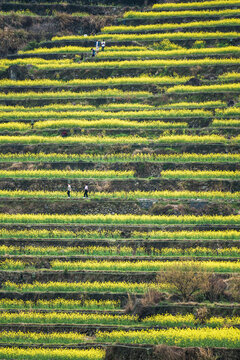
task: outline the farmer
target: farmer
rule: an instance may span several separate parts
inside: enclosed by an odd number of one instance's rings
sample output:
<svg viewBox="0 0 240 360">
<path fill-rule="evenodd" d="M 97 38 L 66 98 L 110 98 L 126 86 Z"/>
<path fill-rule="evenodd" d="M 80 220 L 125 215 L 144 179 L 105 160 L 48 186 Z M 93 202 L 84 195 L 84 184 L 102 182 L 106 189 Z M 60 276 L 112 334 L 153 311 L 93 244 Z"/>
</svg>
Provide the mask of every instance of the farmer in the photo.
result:
<svg viewBox="0 0 240 360">
<path fill-rule="evenodd" d="M 85 197 L 88 198 L 88 185 L 85 185 L 84 190 L 84 199 Z"/>
<path fill-rule="evenodd" d="M 68 198 L 70 198 L 71 188 L 71 186 L 68 182 L 67 192 Z"/>
<path fill-rule="evenodd" d="M 104 40 L 101 42 L 102 51 L 104 51 L 105 47 L 106 44 Z"/>
</svg>

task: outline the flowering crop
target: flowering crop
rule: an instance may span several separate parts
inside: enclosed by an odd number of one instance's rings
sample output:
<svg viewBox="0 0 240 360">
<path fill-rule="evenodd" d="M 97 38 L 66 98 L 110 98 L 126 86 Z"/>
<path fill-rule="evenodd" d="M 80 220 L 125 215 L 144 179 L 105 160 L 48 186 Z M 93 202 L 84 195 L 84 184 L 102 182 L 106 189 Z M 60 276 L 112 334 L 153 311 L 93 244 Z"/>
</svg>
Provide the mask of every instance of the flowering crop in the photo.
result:
<svg viewBox="0 0 240 360">
<path fill-rule="evenodd" d="M 129 153 L 95 154 L 78 154 L 70 153 L 72 154 L 58 153 L 44 153 L 41 152 L 37 153 L 24 153 L 26 154 L 18 153 L 0 153 L 0 162 L 12 162 L 19 161 L 23 162 L 27 161 L 34 162 L 59 162 L 57 161 L 66 162 L 91 161 L 100 162 L 138 162 L 142 161 L 147 162 L 160 162 L 167 163 L 165 162 L 187 163 L 196 162 L 211 163 L 215 162 L 226 163 L 234 163 L 240 161 L 240 154 L 226 153 L 212 153 L 204 154 L 198 153 L 167 154 L 145 153 L 133 154 Z"/>
<path fill-rule="evenodd" d="M 193 265 L 210 272 L 223 272 L 221 273 L 230 272 L 240 272 L 240 262 L 218 261 L 199 261 L 201 262 L 194 261 L 190 261 L 184 260 L 184 262 L 178 261 L 161 261 L 143 260 L 134 262 L 126 261 L 91 260 L 83 261 L 74 261 L 76 262 L 55 260 L 51 262 L 51 269 L 56 270 L 75 270 L 77 271 L 82 270 L 87 271 L 91 270 L 98 271 L 118 271 L 122 272 L 129 271 L 140 271 L 145 272 L 152 271 L 166 271 L 175 269 L 178 264 L 182 264 L 190 269 Z"/>
<path fill-rule="evenodd" d="M 96 239 L 94 240 L 103 239 L 123 239 L 120 231 L 93 230 L 89 231 L 86 230 L 76 231 L 53 229 L 49 230 L 45 229 L 34 229 L 16 230 L 0 229 L 0 238 L 5 239 L 42 239 Z M 147 232 L 135 231 L 132 232 L 130 238 L 136 239 L 149 240 L 161 239 L 168 240 L 227 240 L 240 240 L 240 232 L 236 230 L 212 231 L 183 231 L 151 231 Z"/>
<path fill-rule="evenodd" d="M 99 54 L 97 59 L 120 59 L 124 59 L 139 58 L 137 59 L 145 58 L 149 59 L 174 58 L 192 56 L 206 56 L 225 55 L 227 54 L 228 56 L 233 55 L 239 55 L 240 51 L 240 47 L 231 46 L 227 46 L 229 47 L 215 48 L 191 49 L 162 50 L 146 50 L 138 51 L 134 52 L 134 51 L 129 52 L 125 50 L 126 51 L 112 52 L 102 52 Z M 181 78 L 175 80 L 181 84 Z M 1 86 L 1 81 L 0 84 Z"/>
<path fill-rule="evenodd" d="M 238 17 L 240 13 L 240 9 L 235 9 L 213 10 L 200 10 L 196 11 L 192 10 L 180 11 L 176 11 L 174 8 L 174 11 L 165 11 L 157 12 L 151 11 L 145 12 L 133 11 L 129 11 L 125 13 L 124 13 L 123 17 L 126 19 L 162 19 L 179 17 L 183 18 L 185 17 L 189 18 L 192 17 L 196 18 L 199 17 L 203 18 L 208 17 L 219 17 L 224 16 L 229 17 L 234 16 Z"/>
<path fill-rule="evenodd" d="M 186 9 L 190 9 L 197 8 L 195 9 L 208 8 L 227 7 L 236 6 L 240 5 L 240 1 L 238 0 L 209 0 L 211 1 L 191 2 L 170 3 L 153 4 L 152 9 L 155 10 L 159 10 L 157 9 L 163 10 L 167 10 Z"/>
<path fill-rule="evenodd" d="M 233 18 L 229 19 L 214 20 L 204 21 L 198 21 L 175 23 L 152 24 L 132 26 L 121 25 L 115 26 L 107 26 L 102 29 L 102 33 L 106 34 L 111 33 L 134 33 L 159 32 L 163 32 L 167 30 L 173 30 L 181 28 L 182 29 L 201 28 L 205 29 L 207 27 L 214 27 L 212 28 L 227 26 L 225 27 L 232 26 L 239 26 L 240 22 L 238 18 Z M 116 51 L 110 47 L 108 51 Z M 180 4 L 175 3 L 176 6 Z M 167 4 L 161 4 L 162 6 Z M 125 48 L 128 50 L 128 47 Z M 136 49 L 135 51 L 140 49 Z M 47 49 L 50 50 L 52 49 Z"/>
<path fill-rule="evenodd" d="M 166 90 L 167 93 L 177 93 L 175 94 L 182 93 L 215 93 L 236 92 L 240 92 L 240 84 L 238 83 L 231 83 L 229 84 L 225 84 L 205 85 L 200 86 L 182 85 L 178 85 L 173 87 Z"/>
<path fill-rule="evenodd" d="M 214 249 L 205 247 L 185 248 L 187 249 L 175 248 L 163 248 L 159 249 L 152 247 L 150 250 L 143 247 L 132 248 L 123 245 L 119 248 L 118 246 L 86 246 L 82 247 L 78 246 L 73 247 L 47 246 L 42 247 L 36 246 L 26 246 L 24 247 L 0 245 L 0 255 L 13 255 L 54 256 L 80 256 L 84 255 L 92 256 L 96 255 L 105 256 L 143 256 L 145 257 L 150 256 L 154 257 L 159 256 L 176 257 L 174 256 L 211 257 L 240 257 L 240 249 L 236 247 Z M 68 307 L 76 305 L 76 308 L 112 308 L 111 302 L 107 303 L 101 300 L 99 304 L 97 302 L 92 304 L 88 302 L 86 304 L 81 301 L 72 304 L 68 303 L 64 304 L 60 303 L 65 299 L 60 300 L 62 301 L 51 303 L 46 302 L 45 307 L 48 308 L 55 308 L 58 304 L 60 308 Z M 14 301 L 12 305 L 10 299 L 5 306 L 6 298 L 2 303 L 0 299 L 0 307 L 12 307 L 16 308 Z M 34 305 L 31 301 L 24 305 L 25 307 L 35 307 L 39 308 L 43 307 L 43 304 Z M 19 305 L 24 306 L 20 301 Z"/>
<path fill-rule="evenodd" d="M 230 140 L 228 140 L 223 136 L 215 134 L 211 135 L 205 135 L 201 136 L 197 135 L 176 135 L 165 135 L 155 139 L 143 137 L 133 136 L 128 136 L 114 137 L 106 136 L 102 137 L 90 136 L 71 136 L 64 138 L 59 136 L 53 137 L 33 135 L 29 136 L 0 136 L 0 144 L 6 143 L 11 144 L 17 143 L 22 144 L 36 144 L 40 143 L 53 144 L 75 144 L 79 143 L 88 144 L 138 144 L 161 143 L 165 144 L 170 143 L 179 143 L 177 144 L 186 143 L 198 143 L 202 144 L 231 143 L 239 142 L 240 140 L 238 137 L 233 138 Z"/>
<path fill-rule="evenodd" d="M 171 179 L 219 179 L 226 179 L 239 180 L 240 178 L 240 171 L 219 171 L 221 170 L 212 171 L 202 170 L 204 171 L 180 170 L 167 170 L 161 172 L 161 176 L 162 178 Z"/>
<path fill-rule="evenodd" d="M 102 214 L 74 215 L 52 214 L 6 214 L 0 213 L 0 223 L 5 224 L 3 223 L 35 224 L 33 223 L 52 224 L 102 224 L 100 225 L 109 224 L 113 225 L 124 224 L 128 225 L 147 224 L 161 225 L 164 224 L 184 224 L 188 225 L 213 224 L 239 224 L 240 219 L 240 215 L 226 215 L 228 216 L 216 215 L 211 216 L 209 215 L 198 216 L 192 215 L 151 215 L 117 214 L 108 214 L 106 215 Z"/>
<path fill-rule="evenodd" d="M 152 329 L 137 331 L 123 331 L 101 332 L 96 333 L 96 341 L 101 342 L 113 343 L 116 342 L 120 343 L 143 344 L 165 344 L 171 346 L 176 346 L 187 347 L 191 346 L 204 347 L 214 347 L 235 348 L 239 348 L 240 330 L 235 328 L 226 328 L 218 329 L 206 328 L 198 329 L 174 329 L 156 330 Z"/>
<path fill-rule="evenodd" d="M 146 292 L 147 290 L 151 289 L 167 291 L 173 288 L 167 284 L 145 283 L 116 282 L 96 282 L 69 282 L 54 282 L 50 281 L 46 283 L 36 282 L 31 283 L 33 284 L 24 283 L 26 284 L 19 284 L 13 283 L 8 281 L 3 284 L 3 290 L 8 291 L 17 291 L 22 292 L 37 291 L 46 292 L 52 291 L 57 292 L 61 291 L 66 292 L 97 292 L 101 293 L 105 292 L 126 293 L 126 292 L 137 293 L 141 294 Z"/>
<path fill-rule="evenodd" d="M 0 309 L 41 309 L 50 310 L 54 309 L 63 310 L 78 310 L 82 309 L 93 310 L 111 310 L 120 308 L 120 301 L 112 300 L 76 300 L 60 298 L 55 299 L 51 300 L 38 300 L 34 301 L 30 300 L 26 300 L 26 301 L 14 299 L 14 300 L 4 298 L 0 300 Z"/>
<path fill-rule="evenodd" d="M 14 359 L 25 360 L 31 359 L 38 360 L 50 360 L 48 359 L 57 360 L 103 360 L 105 357 L 105 350 L 95 349 L 80 350 L 78 349 L 65 349 L 59 348 L 61 349 L 43 348 L 30 348 L 26 349 L 22 348 L 6 347 L 2 347 L 0 350 L 0 356 L 3 359 L 10 360 Z"/>
<path fill-rule="evenodd" d="M 232 193 L 231 192 L 213 191 L 200 192 L 194 191 L 170 191 L 167 190 L 163 191 L 133 191 L 125 192 L 127 191 L 111 192 L 91 192 L 91 199 L 126 199 L 130 200 L 141 199 L 145 198 L 146 199 L 197 199 L 220 200 L 236 200 L 240 197 L 240 192 L 236 192 Z M 66 192 L 62 191 L 40 191 L 12 190 L 0 190 L 0 198 L 16 198 L 20 197 L 29 198 L 43 198 L 58 199 L 62 199 L 66 198 Z M 79 192 L 71 191 L 71 198 L 80 198 L 83 196 Z"/>
<path fill-rule="evenodd" d="M 137 91 L 133 92 L 129 91 L 124 91 L 117 89 L 110 89 L 105 90 L 101 89 L 95 90 L 91 92 L 73 92 L 69 91 L 51 92 L 35 92 L 31 91 L 22 93 L 18 92 L 0 93 L 0 99 L 7 100 L 7 99 L 22 100 L 31 98 L 32 99 L 70 99 L 101 98 L 115 97 L 126 98 L 140 98 L 152 96 L 152 94 L 146 91 Z"/>
<path fill-rule="evenodd" d="M 0 178 L 65 178 L 69 179 L 94 178 L 100 179 L 111 178 L 134 178 L 134 171 L 120 171 L 108 170 L 104 171 L 92 170 L 46 170 L 0 170 Z"/>
</svg>

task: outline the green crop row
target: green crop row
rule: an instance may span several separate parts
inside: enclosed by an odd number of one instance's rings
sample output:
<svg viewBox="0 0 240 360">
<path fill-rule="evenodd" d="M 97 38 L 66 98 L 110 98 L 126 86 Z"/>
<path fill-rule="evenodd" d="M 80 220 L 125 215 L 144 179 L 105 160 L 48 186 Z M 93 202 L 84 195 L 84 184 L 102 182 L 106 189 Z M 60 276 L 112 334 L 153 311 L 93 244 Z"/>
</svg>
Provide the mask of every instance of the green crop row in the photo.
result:
<svg viewBox="0 0 240 360">
<path fill-rule="evenodd" d="M 79 313 L 69 313 L 53 312 L 49 313 L 31 312 L 22 312 L 15 313 L 0 313 L 0 323 L 4 324 L 13 323 L 21 323 L 28 324 L 26 323 L 43 324 L 88 324 L 115 325 L 156 326 L 160 325 L 164 327 L 180 327 L 185 326 L 191 328 L 202 326 L 200 321 L 195 319 L 193 314 L 180 315 L 180 314 L 175 315 L 167 314 L 153 316 L 145 318 L 138 322 L 138 317 L 131 315 L 122 315 Z M 236 325 L 240 321 L 239 317 L 226 318 L 222 317 L 212 317 L 206 320 L 206 326 L 212 328 L 219 328 L 225 326 L 231 326 Z"/>
<path fill-rule="evenodd" d="M 109 214 L 105 215 L 103 214 L 73 215 L 51 214 L 6 214 L 0 213 L 0 223 L 5 224 L 7 223 L 12 224 L 74 224 L 88 224 L 115 225 L 124 224 L 129 225 L 146 224 L 152 225 L 173 224 L 175 225 L 180 224 L 190 225 L 213 224 L 234 224 L 236 225 L 240 223 L 240 215 L 226 215 L 228 216 L 216 215 L 211 216 L 209 215 L 198 216 L 192 215 L 150 215 L 118 214 L 111 215 Z"/>
<path fill-rule="evenodd" d="M 47 246 L 42 247 L 38 246 L 26 246 L 24 247 L 0 245 L 0 255 L 11 255 L 52 256 L 79 256 L 83 255 L 92 256 L 98 255 L 99 256 L 142 256 L 146 257 L 153 256 L 151 257 L 161 256 L 168 257 L 172 256 L 174 257 L 178 256 L 205 257 L 240 257 L 240 248 L 236 247 L 212 249 L 205 247 L 198 247 L 182 249 L 180 248 L 163 248 L 159 249 L 152 247 L 149 250 L 144 247 L 138 247 L 134 248 L 125 246 L 89 246 L 83 247 L 77 246 L 73 247 Z M 0 300 L 0 308 L 10 307 L 17 308 L 24 305 L 24 307 L 35 308 L 34 303 L 29 301 L 27 306 L 22 300 L 20 300 Z M 102 308 L 106 307 L 110 309 L 111 303 L 91 303 L 87 302 L 86 304 L 78 300 L 74 308 L 76 308 L 78 303 L 78 308 Z M 45 300 L 45 308 L 57 308 L 57 303 L 50 303 Z M 37 307 L 43 307 L 41 300 Z M 62 302 L 58 302 L 61 309 L 63 306 Z M 70 308 L 70 304 L 66 304 L 66 308 Z M 21 301 L 19 306 L 14 304 L 17 301 L 17 305 Z"/>
<path fill-rule="evenodd" d="M 125 98 L 143 98 L 152 96 L 152 94 L 146 91 L 124 91 L 117 89 L 110 89 L 103 90 L 105 89 L 100 89 L 89 92 L 79 92 L 63 91 L 65 90 L 54 92 L 37 92 L 31 91 L 23 93 L 18 92 L 0 93 L 0 100 L 6 100 L 10 99 L 15 100 L 22 100 L 31 98 L 32 100 L 37 99 L 42 99 L 40 100 L 49 99 L 89 99 L 114 97 Z"/>
<path fill-rule="evenodd" d="M 13 300 L 4 298 L 0 300 L 0 309 L 36 309 L 51 310 L 55 309 L 62 310 L 105 310 L 112 310 L 120 308 L 120 301 L 110 300 L 77 300 L 60 298 L 49 300 L 35 300 L 37 301 L 29 300 L 25 300 L 27 301 L 14 299 Z M 44 248 L 40 247 L 39 250 Z"/>
<path fill-rule="evenodd" d="M 34 229 L 16 230 L 0 229 L 0 238 L 3 239 L 69 239 L 92 239 L 96 240 L 101 239 L 122 239 L 121 232 L 117 230 L 113 231 L 99 230 L 94 231 L 94 230 L 89 231 L 85 230 L 79 231 L 59 230 L 54 228 L 50 230 L 44 229 Z M 149 232 L 135 231 L 131 233 L 131 238 L 135 239 L 150 240 L 164 239 L 175 240 L 240 240 L 240 232 L 236 230 L 211 231 L 187 231 L 150 231 Z"/>
<path fill-rule="evenodd" d="M 79 128 L 99 128 L 103 129 L 108 128 L 110 129 L 115 128 L 125 128 L 144 129 L 183 128 L 187 127 L 189 125 L 185 122 L 177 122 L 173 123 L 160 121 L 145 121 L 141 122 L 135 121 L 126 121 L 119 119 L 112 119 L 88 120 L 66 120 L 58 120 L 40 121 L 34 124 L 34 129 L 44 129 Z M 26 124 L 19 122 L 9 122 L 7 123 L 0 123 L 0 130 L 17 131 L 26 131 L 31 129 L 31 124 Z"/>
<path fill-rule="evenodd" d="M 219 120 L 213 120 L 212 125 L 214 127 L 239 127 L 240 125 L 240 120 L 228 119 L 223 119 Z"/>
<path fill-rule="evenodd" d="M 102 29 L 102 33 L 106 34 L 111 33 L 117 34 L 118 33 L 136 33 L 159 32 L 163 32 L 167 30 L 186 29 L 193 29 L 198 28 L 203 29 L 211 27 L 215 28 L 217 27 L 240 26 L 240 20 L 236 18 L 232 18 L 230 19 L 213 20 L 205 21 L 196 21 L 180 23 L 174 23 L 152 24 L 132 26 L 121 25 L 115 26 L 107 26 Z M 110 46 L 109 51 L 116 50 L 111 47 Z M 51 49 L 45 49 L 49 51 Z M 128 50 L 127 48 L 126 46 L 126 50 Z M 163 5 L 165 4 L 160 4 Z M 139 49 L 142 50 L 144 49 Z"/>
<path fill-rule="evenodd" d="M 113 111 L 130 111 L 149 110 L 176 109 L 215 108 L 222 108 L 226 107 L 226 103 L 218 100 L 217 101 L 195 102 L 181 102 L 168 104 L 157 107 L 148 104 L 134 103 L 112 103 L 101 105 L 97 108 L 95 106 L 89 105 L 74 104 L 70 103 L 66 104 L 61 104 L 55 103 L 47 105 L 34 107 L 26 107 L 18 105 L 12 106 L 4 105 L 0 105 L 0 111 L 5 113 L 6 117 L 8 112 L 32 112 L 32 113 L 45 111 L 43 112 L 56 111 L 59 116 L 62 112 L 69 111 L 86 111 L 90 110 Z"/>
<path fill-rule="evenodd" d="M 97 59 L 128 59 L 135 58 L 139 59 L 144 58 L 150 59 L 173 58 L 193 56 L 218 56 L 222 55 L 233 56 L 239 56 L 240 52 L 240 47 L 234 46 L 226 46 L 228 47 L 216 48 L 211 48 L 189 49 L 163 50 L 145 50 L 139 51 L 133 52 L 135 51 L 127 52 L 129 51 L 110 52 L 110 51 L 106 53 L 104 52 L 99 53 Z M 9 81 L 2 80 L 3 84 L 7 83 L 8 85 Z M 183 79 L 179 78 L 179 83 Z M 178 78 L 176 78 L 176 82 L 178 82 Z M 0 83 L 1 86 L 1 80 Z"/>
<path fill-rule="evenodd" d="M 232 83 L 228 84 L 224 84 L 204 85 L 199 86 L 183 85 L 177 85 L 173 87 L 166 89 L 166 92 L 172 94 L 193 93 L 217 93 L 236 92 L 236 93 L 240 92 L 240 83 Z"/>
<path fill-rule="evenodd" d="M 35 86 L 39 87 L 52 86 L 50 87 L 78 86 L 88 86 L 86 87 L 95 86 L 110 86 L 125 85 L 154 84 L 161 85 L 178 84 L 182 84 L 187 82 L 191 77 L 181 77 L 177 76 L 173 77 L 170 76 L 160 77 L 159 76 L 155 77 L 144 75 L 142 75 L 138 77 L 123 77 L 91 79 L 75 79 L 67 81 L 59 80 L 46 79 L 24 80 L 16 80 L 4 79 L 0 80 L 0 87 L 31 87 Z M 142 52 L 139 52 L 139 57 L 142 57 Z M 122 52 L 119 52 L 119 56 L 117 58 L 121 57 Z M 113 54 L 109 52 L 109 58 Z M 137 56 L 135 52 L 133 52 L 133 56 Z M 155 53 L 155 51 L 150 51 L 150 53 Z M 159 57 L 157 53 L 155 57 Z"/>
<path fill-rule="evenodd" d="M 207 8 L 228 7 L 240 6 L 240 1 L 238 0 L 214 0 L 206 1 L 202 0 L 204 1 L 183 2 L 177 3 L 175 2 L 155 4 L 152 7 L 153 10 L 159 10 L 157 9 L 164 10 L 171 10 L 188 9 L 192 9 L 197 8 L 195 9 Z"/>
<path fill-rule="evenodd" d="M 192 17 L 195 18 L 199 17 L 203 18 L 214 17 L 227 17 L 236 16 L 236 17 L 240 15 L 240 9 L 226 9 L 222 10 L 202 10 L 194 11 L 196 10 L 175 11 L 177 10 L 171 11 L 159 11 L 161 12 L 153 11 L 144 12 L 136 11 L 129 11 L 125 13 L 124 12 L 123 18 L 126 19 L 147 19 L 154 20 L 172 18 L 177 18 L 175 17 L 184 18 L 188 18 Z"/>
<path fill-rule="evenodd" d="M 135 136 L 109 137 L 111 136 L 100 137 L 90 136 L 76 136 L 62 137 L 58 136 L 54 137 L 40 136 L 35 135 L 27 136 L 0 136 L 0 144 L 8 143 L 9 144 L 36 144 L 40 143 L 53 144 L 116 144 L 139 144 L 160 143 L 164 144 L 171 143 L 177 143 L 181 144 L 184 143 L 207 144 L 211 144 L 222 143 L 226 144 L 237 143 L 240 141 L 240 137 L 238 136 L 229 140 L 223 136 L 213 134 L 215 135 L 205 135 L 201 136 L 193 135 L 165 135 L 155 139 Z"/>
<path fill-rule="evenodd" d="M 161 109 L 156 109 L 133 111 L 121 111 L 115 112 L 98 110 L 76 111 L 66 111 L 62 112 L 54 111 L 41 111 L 31 112 L 21 111 L 1 112 L 0 116 L 0 120 L 39 120 L 54 119 L 56 123 L 61 119 L 67 120 L 72 119 L 76 120 L 79 119 L 90 119 L 94 120 L 99 119 L 109 119 L 114 120 L 122 119 L 126 121 L 132 119 L 130 120 L 149 119 L 159 119 L 192 118 L 210 118 L 213 116 L 211 111 L 209 111 L 202 109 L 173 109 L 169 110 Z"/>
<path fill-rule="evenodd" d="M 42 283 L 36 281 L 31 284 L 26 283 L 22 284 L 18 284 L 7 281 L 3 285 L 2 290 L 7 291 L 31 292 L 34 291 L 47 292 L 51 291 L 56 292 L 78 292 L 82 291 L 87 292 L 97 292 L 101 293 L 106 292 L 127 293 L 126 292 L 143 294 L 150 289 L 168 291 L 172 289 L 171 285 L 165 284 L 147 283 L 113 282 L 96 282 L 98 281 L 90 282 L 89 281 L 83 282 L 72 282 L 72 283 L 68 281 L 64 282 L 54 282 L 50 281 L 46 283 Z"/>
<path fill-rule="evenodd" d="M 112 69 L 147 68 L 172 67 L 182 67 L 205 66 L 215 66 L 240 65 L 240 59 L 236 58 L 222 58 L 218 59 L 212 58 L 205 58 L 201 59 L 166 59 L 136 60 L 114 61 L 105 61 L 87 62 L 63 64 L 59 63 L 54 65 L 50 64 L 40 64 L 36 67 L 41 70 L 50 70 L 73 69 Z M 116 96 L 121 97 L 128 92 L 124 92 L 117 89 L 107 89 L 109 90 L 104 90 L 86 93 L 86 97 L 100 97 L 102 91 L 102 97 L 107 96 Z M 10 97 L 9 93 L 7 94 L 0 93 L 0 98 L 5 95 L 7 100 Z M 142 92 L 133 92 L 132 96 L 139 93 L 139 97 Z M 67 97 L 68 92 L 70 97 L 72 93 L 65 91 L 66 95 L 64 96 Z M 145 92 L 146 95 L 149 96 L 149 92 Z M 44 98 L 45 93 L 40 95 Z M 55 94 L 61 94 L 61 91 Z M 25 96 L 25 93 L 19 95 Z M 32 97 L 29 93 L 28 97 Z M 104 95 L 104 91 L 107 93 Z"/>
<path fill-rule="evenodd" d="M 112 261 L 104 260 L 102 261 L 98 260 L 76 261 L 73 262 L 69 261 L 65 261 L 55 260 L 51 262 L 51 269 L 56 270 L 82 271 L 80 270 L 89 271 L 93 270 L 96 271 L 116 271 L 121 272 L 130 271 L 140 271 L 145 272 L 152 271 L 156 272 L 161 271 L 166 271 L 175 269 L 181 262 L 179 261 L 160 261 L 142 260 L 133 262 L 129 261 Z M 185 267 L 191 269 L 193 265 L 205 271 L 226 273 L 229 272 L 233 273 L 240 272 L 240 262 L 226 261 L 192 261 L 185 260 L 182 263 Z M 11 266 L 15 264 L 10 264 L 10 269 L 15 269 Z M 4 269 L 4 264 L 0 267 Z M 23 262 L 23 269 L 25 264 Z"/>
<path fill-rule="evenodd" d="M 67 349 L 39 348 L 26 348 L 28 349 L 13 347 L 0 347 L 0 358 L 7 360 L 13 360 L 11 359 L 20 360 L 50 360 L 48 359 L 57 360 L 104 360 L 105 356 L 105 350 L 97 349 L 94 348 L 82 350 L 83 349 L 70 349 L 72 348 Z"/>
<path fill-rule="evenodd" d="M 171 191 L 167 190 L 163 191 L 140 191 L 133 191 L 125 192 L 127 191 L 109 192 L 91 192 L 91 199 L 121 199 L 126 200 L 149 199 L 197 199 L 220 200 L 236 200 L 239 198 L 240 192 L 230 193 L 232 192 L 212 191 L 203 192 L 191 191 Z M 0 198 L 17 198 L 21 197 L 28 198 L 38 198 L 61 199 L 66 198 L 66 192 L 62 191 L 56 191 L 52 192 L 48 191 L 42 191 L 10 190 L 0 190 Z M 81 194 L 78 192 L 72 191 L 71 196 L 73 198 L 82 198 Z M 211 172 L 210 174 L 206 174 L 206 176 L 211 176 Z"/>
<path fill-rule="evenodd" d="M 193 40 L 222 39 L 230 39 L 239 38 L 239 33 L 235 32 L 221 32 L 215 31 L 217 32 L 182 32 L 147 34 L 104 34 L 104 40 L 121 41 L 160 41 L 165 39 L 174 40 Z M 52 38 L 52 41 L 84 41 L 87 39 L 81 35 L 67 35 L 65 36 L 56 36 Z M 98 40 L 99 35 L 92 35 L 88 36 L 88 40 Z M 30 63 L 25 61 L 30 59 L 20 59 L 28 63 Z M 19 64 L 19 58 L 17 62 Z M 40 62 L 44 64 L 44 61 Z"/>
<path fill-rule="evenodd" d="M 41 178 L 54 179 L 58 178 L 73 179 L 87 179 L 91 178 L 102 179 L 111 179 L 116 178 L 120 179 L 133 178 L 134 176 L 134 171 L 122 171 L 106 170 L 104 171 L 94 170 L 48 170 L 40 169 L 42 170 L 0 170 L 0 178 L 31 178 L 29 179 L 36 178 Z"/>
<path fill-rule="evenodd" d="M 221 170 L 212 171 L 204 170 L 200 171 L 200 170 L 196 171 L 190 170 L 167 170 L 161 172 L 161 177 L 165 179 L 224 179 L 239 180 L 240 178 L 240 171 L 224 171 L 226 170 L 220 171 Z M 0 171 L 0 175 L 1 177 L 1 173 Z"/>
<path fill-rule="evenodd" d="M 186 163 L 190 162 L 211 163 L 231 163 L 240 162 L 240 154 L 226 153 L 218 153 L 200 154 L 192 153 L 170 154 L 142 153 L 130 154 L 132 153 L 93 154 L 76 154 L 72 153 L 68 154 L 64 153 L 44 153 L 40 152 L 38 153 L 0 153 L 0 162 L 27 162 L 25 161 L 34 162 L 74 162 L 83 161 L 106 162 L 154 162 L 167 162 Z"/>
<path fill-rule="evenodd" d="M 240 344 L 239 340 L 240 336 L 240 330 L 235 328 L 230 328 L 226 327 L 221 329 L 204 328 L 200 329 L 169 329 L 157 330 L 151 329 L 139 331 L 126 331 L 98 332 L 96 335 L 96 341 L 100 342 L 132 344 L 155 344 L 153 345 L 165 344 L 169 346 L 192 347 L 208 347 L 215 348 L 213 347 L 228 348 L 239 348 Z"/>
<path fill-rule="evenodd" d="M 228 108 L 223 110 L 217 109 L 216 110 L 216 116 L 219 118 L 230 117 L 234 116 L 239 117 L 240 115 L 240 108 L 236 107 L 230 107 Z"/>
<path fill-rule="evenodd" d="M 54 53 L 59 54 L 72 53 L 76 54 L 84 52 L 90 52 L 92 48 L 90 47 L 70 46 L 65 46 L 61 47 L 43 48 L 37 48 L 30 50 L 22 50 L 18 51 L 18 54 L 46 54 L 50 54 Z M 108 45 L 105 50 L 106 52 L 111 51 L 121 51 L 125 50 L 132 51 L 142 50 L 142 46 L 112 46 L 108 47 Z M 233 21 L 238 19 L 231 19 Z"/>
</svg>

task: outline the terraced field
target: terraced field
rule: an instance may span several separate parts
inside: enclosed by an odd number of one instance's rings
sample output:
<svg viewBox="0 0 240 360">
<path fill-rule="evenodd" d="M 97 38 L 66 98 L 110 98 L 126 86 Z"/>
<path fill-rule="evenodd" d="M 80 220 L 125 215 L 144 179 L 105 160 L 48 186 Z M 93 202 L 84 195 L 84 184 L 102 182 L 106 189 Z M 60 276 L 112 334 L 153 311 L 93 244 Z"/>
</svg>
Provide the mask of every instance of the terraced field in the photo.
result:
<svg viewBox="0 0 240 360">
<path fill-rule="evenodd" d="M 0 359 L 97 359 L 116 360 L 158 359 L 237 360 L 240 355 L 240 199 L 240 117 L 240 42 L 240 0 L 186 1 L 160 2 L 151 7 L 131 8 L 111 26 L 103 27 L 99 34 L 58 36 L 31 50 L 23 50 L 0 60 L 0 315 Z M 97 40 L 106 40 L 106 47 L 93 57 L 91 51 Z M 5 2 L 5 8 L 17 10 L 20 3 Z M 36 6 L 36 13 L 54 3 L 44 0 L 42 7 Z M 65 3 L 66 12 L 82 4 Z M 25 12 L 27 4 L 32 12 L 32 3 L 26 0 L 22 5 Z M 19 72 L 25 75 L 19 79 Z"/>
</svg>

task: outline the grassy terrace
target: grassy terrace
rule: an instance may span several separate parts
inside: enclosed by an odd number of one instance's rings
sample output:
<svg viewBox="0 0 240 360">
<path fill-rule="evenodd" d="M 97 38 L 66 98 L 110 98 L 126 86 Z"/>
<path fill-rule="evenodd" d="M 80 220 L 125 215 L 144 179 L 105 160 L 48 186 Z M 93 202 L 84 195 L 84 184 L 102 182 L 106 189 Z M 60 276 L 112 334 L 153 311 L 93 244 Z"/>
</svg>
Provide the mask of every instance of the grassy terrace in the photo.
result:
<svg viewBox="0 0 240 360">
<path fill-rule="evenodd" d="M 149 6 L 137 2 L 135 8 L 122 0 L 115 7 L 78 1 L 55 5 L 51 0 L 38 4 L 25 3 L 3 4 L 9 9 L 29 6 L 28 21 L 36 18 L 36 29 L 41 18 L 33 16 L 49 7 L 49 14 L 61 19 L 61 26 L 47 42 L 36 42 L 0 60 L 0 280 L 0 359 L 64 360 L 147 359 L 186 359 L 193 360 L 238 359 L 240 346 L 239 328 L 240 234 L 239 168 L 240 90 L 239 56 L 240 0 L 218 0 L 163 2 Z M 104 52 L 101 46 L 95 57 L 91 55 L 97 40 L 106 42 Z M 52 14 L 53 10 L 64 6 L 67 14 Z M 28 13 L 24 12 L 14 20 L 22 24 Z M 77 24 L 74 12 L 76 7 L 81 8 Z M 2 21 L 15 16 L 2 12 Z M 98 15 L 82 16 L 84 11 Z M 49 21 L 47 15 L 40 21 Z M 107 16 L 101 16 L 104 8 Z"/>
</svg>

